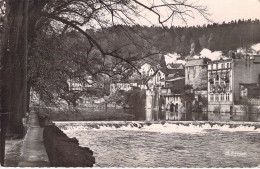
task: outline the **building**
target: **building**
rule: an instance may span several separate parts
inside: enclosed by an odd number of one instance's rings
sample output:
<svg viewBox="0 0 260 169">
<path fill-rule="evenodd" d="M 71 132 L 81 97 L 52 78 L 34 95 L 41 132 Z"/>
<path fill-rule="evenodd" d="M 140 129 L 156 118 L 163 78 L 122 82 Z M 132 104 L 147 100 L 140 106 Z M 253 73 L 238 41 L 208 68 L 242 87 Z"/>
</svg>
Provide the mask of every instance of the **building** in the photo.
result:
<svg viewBox="0 0 260 169">
<path fill-rule="evenodd" d="M 209 111 L 232 112 L 235 105 L 241 104 L 243 99 L 251 97 L 255 97 L 259 96 L 259 91 L 258 87 L 260 83 L 260 55 L 249 55 L 238 53 L 231 53 L 229 59 L 212 61 L 208 63 L 208 107 Z M 256 96 L 252 96 L 257 92 Z"/>
<path fill-rule="evenodd" d="M 168 65 L 167 63 L 167 68 L 172 69 L 184 69 L 184 65 L 180 63 L 176 64 L 177 63 L 169 63 Z"/>
<path fill-rule="evenodd" d="M 167 109 L 171 109 L 171 105 L 174 106 L 173 111 L 179 112 L 178 111 L 178 109 L 181 104 L 181 96 L 184 90 L 185 78 L 181 76 L 177 75 L 175 76 L 169 77 L 166 79 L 165 86 L 161 88 L 161 97 L 164 97 L 165 99 L 165 108 Z"/>
<path fill-rule="evenodd" d="M 149 76 L 153 75 L 157 69 L 157 67 L 152 65 L 148 63 L 144 63 L 139 70 L 139 72 L 140 72 L 142 77 Z"/>
<path fill-rule="evenodd" d="M 111 83 L 110 86 L 110 95 L 116 93 L 118 91 L 128 91 L 133 89 L 133 87 L 137 87 L 138 85 L 138 83 L 136 82 L 114 82 L 116 83 Z"/>
<path fill-rule="evenodd" d="M 92 76 L 86 76 L 83 82 L 83 79 L 76 78 L 72 78 L 67 80 L 68 86 L 70 91 L 82 91 L 86 89 L 87 88 L 95 87 L 95 84 L 92 78 Z"/>
<path fill-rule="evenodd" d="M 178 69 L 169 69 L 168 67 L 164 67 L 159 70 L 164 74 L 164 78 L 165 79 L 161 80 L 161 97 L 164 97 L 165 99 L 165 108 L 173 110 L 175 112 L 179 112 L 179 108 L 181 104 L 181 96 L 183 92 L 185 84 L 185 74 L 184 76 L 185 71 L 183 67 Z"/>
<path fill-rule="evenodd" d="M 233 75 L 234 68 L 233 59 L 228 59 L 226 60 L 221 60 L 213 61 L 208 63 L 208 103 L 209 111 L 220 111 L 221 108 L 223 110 L 221 111 L 226 111 L 230 112 L 230 108 L 233 104 Z"/>
<path fill-rule="evenodd" d="M 208 69 L 207 68 L 207 62 L 210 60 L 206 58 L 196 59 L 195 59 L 190 58 L 186 60 L 185 71 L 185 85 L 190 85 L 192 86 L 194 90 L 207 90 L 207 79 L 208 81 L 207 73 Z"/>
</svg>

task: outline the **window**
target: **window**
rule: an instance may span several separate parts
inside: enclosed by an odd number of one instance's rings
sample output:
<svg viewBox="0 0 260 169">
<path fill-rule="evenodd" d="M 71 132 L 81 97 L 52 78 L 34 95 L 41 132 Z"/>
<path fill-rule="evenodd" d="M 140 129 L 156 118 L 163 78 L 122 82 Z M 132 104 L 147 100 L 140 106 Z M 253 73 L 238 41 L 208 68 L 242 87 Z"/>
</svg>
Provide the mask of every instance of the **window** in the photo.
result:
<svg viewBox="0 0 260 169">
<path fill-rule="evenodd" d="M 218 62 L 216 65 L 216 69 L 218 69 Z"/>
<path fill-rule="evenodd" d="M 226 95 L 226 100 L 229 101 L 230 99 L 230 94 L 228 92 Z"/>
<path fill-rule="evenodd" d="M 219 79 L 219 74 L 217 72 L 216 77 L 217 82 Z"/>
<path fill-rule="evenodd" d="M 225 65 L 223 64 L 221 64 L 221 68 L 224 69 L 225 67 Z"/>
<path fill-rule="evenodd" d="M 219 94 L 216 94 L 215 97 L 215 101 L 219 101 Z"/>
<path fill-rule="evenodd" d="M 214 101 L 214 95 L 212 94 L 210 94 L 210 101 Z"/>
<path fill-rule="evenodd" d="M 195 78 L 196 70 L 196 66 L 194 66 L 193 69 L 193 78 Z"/>
<path fill-rule="evenodd" d="M 220 100 L 223 101 L 224 101 L 224 94 L 221 94 L 221 96 Z"/>
<path fill-rule="evenodd" d="M 231 63 L 227 63 L 227 68 L 231 68 Z"/>
<path fill-rule="evenodd" d="M 226 83 L 226 91 L 230 90 L 229 89 L 229 83 Z"/>
<path fill-rule="evenodd" d="M 210 87 L 210 91 L 213 91 L 214 87 L 214 84 L 211 84 Z"/>
</svg>

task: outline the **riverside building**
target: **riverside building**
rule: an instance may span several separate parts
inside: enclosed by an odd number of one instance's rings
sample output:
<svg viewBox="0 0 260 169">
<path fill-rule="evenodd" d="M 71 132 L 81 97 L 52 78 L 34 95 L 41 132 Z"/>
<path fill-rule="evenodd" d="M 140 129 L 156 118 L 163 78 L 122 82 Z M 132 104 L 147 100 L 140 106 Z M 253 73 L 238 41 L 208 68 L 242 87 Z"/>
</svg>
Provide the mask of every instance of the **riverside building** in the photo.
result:
<svg viewBox="0 0 260 169">
<path fill-rule="evenodd" d="M 228 58 L 209 62 L 208 65 L 208 111 L 228 112 L 232 112 L 235 105 L 239 105 L 244 98 L 245 100 L 245 92 L 241 91 L 246 91 L 245 89 L 247 86 L 249 91 L 250 86 L 259 86 L 260 80 L 260 55 L 251 55 L 232 52 Z M 247 95 L 247 99 L 253 96 L 251 95 Z M 259 91 L 255 90 L 257 91 L 259 95 Z"/>
</svg>

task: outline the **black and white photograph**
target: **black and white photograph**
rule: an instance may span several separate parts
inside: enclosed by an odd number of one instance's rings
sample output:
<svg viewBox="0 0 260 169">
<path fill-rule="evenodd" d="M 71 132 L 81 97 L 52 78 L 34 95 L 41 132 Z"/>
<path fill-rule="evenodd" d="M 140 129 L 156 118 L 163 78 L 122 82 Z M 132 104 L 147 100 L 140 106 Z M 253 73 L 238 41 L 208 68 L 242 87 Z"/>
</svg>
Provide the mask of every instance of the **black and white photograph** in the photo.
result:
<svg viewBox="0 0 260 169">
<path fill-rule="evenodd" d="M 24 168 L 60 167 L 129 168 L 260 168 L 260 0 L 0 0 L 0 160 L 1 168 L 15 167 Z"/>
</svg>

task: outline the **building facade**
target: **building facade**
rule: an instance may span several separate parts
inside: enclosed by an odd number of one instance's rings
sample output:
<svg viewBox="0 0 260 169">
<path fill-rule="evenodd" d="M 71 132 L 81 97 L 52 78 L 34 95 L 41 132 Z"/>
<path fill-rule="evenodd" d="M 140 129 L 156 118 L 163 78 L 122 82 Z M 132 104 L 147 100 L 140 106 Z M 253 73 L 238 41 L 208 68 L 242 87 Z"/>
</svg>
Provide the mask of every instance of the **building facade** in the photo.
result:
<svg viewBox="0 0 260 169">
<path fill-rule="evenodd" d="M 115 83 L 111 83 L 110 86 L 110 95 L 116 93 L 116 92 L 121 90 L 122 91 L 128 91 L 132 89 L 134 88 L 132 87 L 137 87 L 138 85 L 138 83 L 136 82 L 128 82 L 130 83 L 126 82 L 117 82 Z"/>
<path fill-rule="evenodd" d="M 233 62 L 232 58 L 227 60 L 221 60 L 213 61 L 208 63 L 208 99 L 209 111 L 218 111 L 216 110 L 223 111 L 230 111 L 230 108 L 233 104 L 233 75 L 234 69 Z"/>
<path fill-rule="evenodd" d="M 258 61 L 260 56 L 257 55 L 253 56 L 237 53 L 232 53 L 229 59 L 212 61 L 208 63 L 208 105 L 209 111 L 232 112 L 234 105 L 239 105 L 243 99 L 248 98 L 253 94 L 248 95 L 248 91 L 253 88 L 249 86 L 255 86 L 255 91 L 260 82 L 260 64 Z"/>
<path fill-rule="evenodd" d="M 207 85 L 208 75 L 207 70 L 208 72 L 207 63 L 208 59 L 204 58 L 200 58 L 202 59 L 188 59 L 186 60 L 185 71 L 185 85 L 190 85 L 192 86 L 194 90 L 207 90 Z"/>
</svg>

